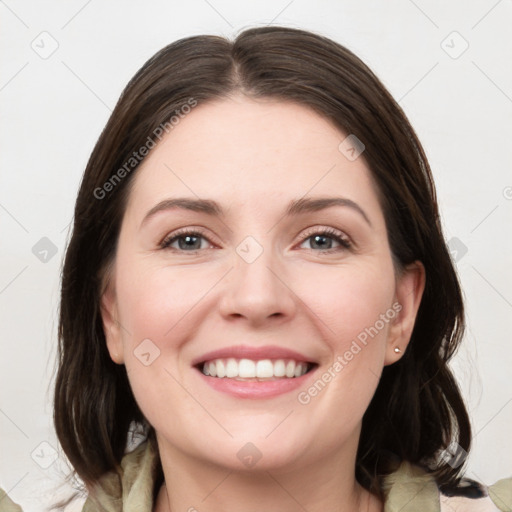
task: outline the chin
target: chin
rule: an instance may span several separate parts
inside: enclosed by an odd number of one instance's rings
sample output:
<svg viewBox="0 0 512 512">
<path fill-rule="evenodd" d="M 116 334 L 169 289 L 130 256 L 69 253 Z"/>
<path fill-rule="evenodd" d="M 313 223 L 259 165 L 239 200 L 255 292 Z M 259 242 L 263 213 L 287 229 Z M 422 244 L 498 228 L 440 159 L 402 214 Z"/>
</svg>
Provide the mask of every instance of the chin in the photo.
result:
<svg viewBox="0 0 512 512">
<path fill-rule="evenodd" d="M 304 435 L 290 435 L 290 430 L 285 428 L 279 433 L 275 420 L 269 429 L 270 423 L 260 422 L 247 427 L 244 431 L 231 431 L 234 437 L 230 439 L 227 435 L 220 438 L 206 440 L 206 450 L 202 450 L 202 456 L 206 458 L 211 462 L 230 470 L 240 472 L 254 472 L 291 469 L 296 468 L 299 460 L 304 457 L 306 449 Z M 212 450 L 213 445 L 217 448 Z"/>
</svg>

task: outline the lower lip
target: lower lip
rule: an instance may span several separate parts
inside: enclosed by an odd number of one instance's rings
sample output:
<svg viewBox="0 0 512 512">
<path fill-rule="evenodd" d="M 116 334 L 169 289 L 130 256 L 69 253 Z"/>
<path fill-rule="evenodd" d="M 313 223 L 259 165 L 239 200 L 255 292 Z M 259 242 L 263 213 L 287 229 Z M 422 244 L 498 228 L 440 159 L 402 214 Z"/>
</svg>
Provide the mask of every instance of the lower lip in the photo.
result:
<svg viewBox="0 0 512 512">
<path fill-rule="evenodd" d="M 229 378 L 221 378 L 206 376 L 199 370 L 197 370 L 204 382 L 216 390 L 233 396 L 238 398 L 251 399 L 256 399 L 269 398 L 290 392 L 300 387 L 305 385 L 305 381 L 315 372 L 316 367 L 300 377 L 263 381 L 242 381 Z"/>
</svg>

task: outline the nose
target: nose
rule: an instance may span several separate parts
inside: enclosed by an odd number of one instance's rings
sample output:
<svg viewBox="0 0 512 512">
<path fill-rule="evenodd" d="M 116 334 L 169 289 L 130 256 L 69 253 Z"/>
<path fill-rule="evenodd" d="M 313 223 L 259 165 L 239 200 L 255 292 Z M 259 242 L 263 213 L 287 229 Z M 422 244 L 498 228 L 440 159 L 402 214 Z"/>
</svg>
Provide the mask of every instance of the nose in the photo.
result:
<svg viewBox="0 0 512 512">
<path fill-rule="evenodd" d="M 298 299 L 292 287 L 287 281 L 282 262 L 272 256 L 272 250 L 264 250 L 260 256 L 254 261 L 248 262 L 235 253 L 233 267 L 224 280 L 219 306 L 221 314 L 227 319 L 232 320 L 236 318 L 243 319 L 254 327 L 263 325 L 267 322 L 281 322 L 288 321 L 294 316 Z"/>
</svg>

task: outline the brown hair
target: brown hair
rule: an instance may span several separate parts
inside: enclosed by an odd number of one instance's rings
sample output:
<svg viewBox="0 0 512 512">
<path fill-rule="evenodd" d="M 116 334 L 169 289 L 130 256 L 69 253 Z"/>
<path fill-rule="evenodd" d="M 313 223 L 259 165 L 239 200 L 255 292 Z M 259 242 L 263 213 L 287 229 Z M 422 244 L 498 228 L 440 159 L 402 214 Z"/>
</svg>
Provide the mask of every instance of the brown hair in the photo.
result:
<svg viewBox="0 0 512 512">
<path fill-rule="evenodd" d="M 199 104 L 240 92 L 252 98 L 271 98 L 306 105 L 335 123 L 343 132 L 357 136 L 365 145 L 364 157 L 378 187 L 390 244 L 397 270 L 414 261 L 422 261 L 426 271 L 426 285 L 409 346 L 400 361 L 385 368 L 373 400 L 364 415 L 355 476 L 364 487 L 381 496 L 381 477 L 393 470 L 401 459 L 425 466 L 434 475 L 441 488 L 458 484 L 460 471 L 438 456 L 453 440 L 468 452 L 471 436 L 469 420 L 461 395 L 447 364 L 462 339 L 464 328 L 464 309 L 459 282 L 442 233 L 432 175 L 421 144 L 399 105 L 367 66 L 349 50 L 324 36 L 296 29 L 272 26 L 245 30 L 233 41 L 217 36 L 194 36 L 171 43 L 148 60 L 126 86 L 89 159 L 76 201 L 73 230 L 63 266 L 59 332 L 59 356 L 55 392 L 54 422 L 59 440 L 75 471 L 88 486 L 94 483 L 106 472 L 117 469 L 125 450 L 131 422 L 146 423 L 133 396 L 124 366 L 114 365 L 107 350 L 100 309 L 105 273 L 115 259 L 116 245 L 130 187 L 137 165 L 127 168 L 126 162 L 163 126 L 192 100 Z"/>
</svg>

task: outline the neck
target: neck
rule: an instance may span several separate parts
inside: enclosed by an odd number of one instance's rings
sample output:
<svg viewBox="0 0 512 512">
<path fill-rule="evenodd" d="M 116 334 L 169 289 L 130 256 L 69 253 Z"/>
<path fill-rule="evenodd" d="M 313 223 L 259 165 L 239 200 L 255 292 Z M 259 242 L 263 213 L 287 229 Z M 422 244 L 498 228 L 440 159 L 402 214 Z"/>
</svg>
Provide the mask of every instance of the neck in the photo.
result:
<svg viewBox="0 0 512 512">
<path fill-rule="evenodd" d="M 338 453 L 323 458 L 316 463 L 300 466 L 266 470 L 254 468 L 246 472 L 221 467 L 190 457 L 159 440 L 159 450 L 166 484 L 161 487 L 153 512 L 172 512 L 179 511 L 198 512 L 206 509 L 211 512 L 219 512 L 230 510 L 241 512 L 253 511 L 255 507 L 270 512 L 296 512 L 300 510 L 315 512 L 330 510 L 341 512 L 382 512 L 382 505 L 378 499 L 360 486 L 355 479 L 354 468 L 355 456 L 349 459 L 350 463 Z"/>
</svg>

